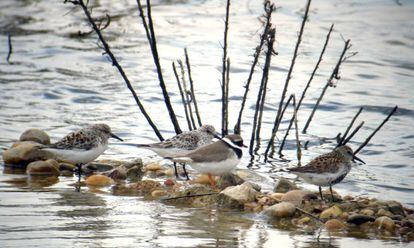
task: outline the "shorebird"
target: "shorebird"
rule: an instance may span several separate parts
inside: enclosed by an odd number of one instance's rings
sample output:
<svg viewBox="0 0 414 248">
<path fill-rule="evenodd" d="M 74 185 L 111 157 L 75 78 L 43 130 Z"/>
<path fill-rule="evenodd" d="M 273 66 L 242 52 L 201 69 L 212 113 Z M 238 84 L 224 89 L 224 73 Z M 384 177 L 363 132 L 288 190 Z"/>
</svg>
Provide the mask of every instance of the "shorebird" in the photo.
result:
<svg viewBox="0 0 414 248">
<path fill-rule="evenodd" d="M 108 140 L 110 137 L 123 141 L 122 139 L 112 133 L 110 127 L 106 124 L 94 124 L 74 132 L 70 133 L 57 142 L 52 144 L 40 147 L 41 149 L 52 153 L 57 160 L 74 164 L 78 167 L 78 176 L 79 182 L 81 177 L 81 166 L 94 160 L 102 154 L 108 148 Z"/>
<path fill-rule="evenodd" d="M 290 168 L 286 169 L 291 173 L 295 174 L 304 179 L 308 183 L 319 186 L 319 191 L 322 201 L 323 199 L 322 191 L 321 186 L 329 186 L 332 198 L 332 202 L 334 200 L 333 195 L 332 189 L 332 185 L 336 184 L 342 181 L 350 171 L 355 160 L 357 160 L 365 164 L 361 159 L 355 156 L 352 149 L 349 146 L 345 145 L 339 147 L 328 153 L 319 156 L 312 160 L 306 165 L 301 167 Z"/>
<path fill-rule="evenodd" d="M 234 134 L 232 135 L 228 135 L 221 139 L 215 142 L 197 149 L 182 156 L 171 157 L 171 159 L 176 162 L 183 163 L 187 163 L 191 165 L 191 167 L 201 173 L 207 174 L 209 178 L 211 186 L 215 188 L 215 182 L 212 175 L 222 175 L 228 173 L 238 165 L 242 156 L 242 147 L 246 147 L 243 143 L 243 138 L 239 135 Z"/>
<path fill-rule="evenodd" d="M 178 157 L 186 154 L 193 150 L 209 144 L 211 143 L 213 138 L 219 136 L 215 129 L 212 125 L 204 125 L 197 129 L 181 133 L 173 137 L 168 139 L 161 142 L 149 144 L 138 144 L 135 146 L 142 148 L 148 149 L 154 152 L 161 157 L 165 158 Z M 183 164 L 183 168 L 186 177 L 189 181 L 189 177 L 185 168 L 185 164 Z M 175 174 L 178 179 L 178 173 L 175 161 L 174 164 Z"/>
</svg>

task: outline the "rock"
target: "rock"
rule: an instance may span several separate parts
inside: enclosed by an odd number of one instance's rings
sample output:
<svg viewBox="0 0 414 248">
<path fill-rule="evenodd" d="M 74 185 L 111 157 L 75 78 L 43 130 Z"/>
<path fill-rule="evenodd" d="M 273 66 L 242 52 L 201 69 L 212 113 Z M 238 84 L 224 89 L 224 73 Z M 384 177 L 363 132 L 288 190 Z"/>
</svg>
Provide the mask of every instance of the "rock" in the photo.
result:
<svg viewBox="0 0 414 248">
<path fill-rule="evenodd" d="M 367 209 L 369 208 L 365 209 L 362 209 L 360 212 L 361 215 L 372 216 L 376 213 L 371 209 Z"/>
<path fill-rule="evenodd" d="M 138 167 L 131 167 L 133 168 L 129 168 L 126 173 L 126 179 L 132 182 L 136 182 L 137 181 L 142 180 L 142 178 L 144 174 L 142 170 L 142 168 Z"/>
<path fill-rule="evenodd" d="M 148 194 L 157 189 L 162 189 L 162 187 L 160 183 L 156 181 L 152 180 L 142 180 L 144 181 L 140 181 L 136 183 L 135 184 L 135 188 L 142 194 Z"/>
<path fill-rule="evenodd" d="M 20 137 L 19 140 L 22 141 L 32 141 L 45 145 L 49 145 L 50 143 L 50 138 L 47 133 L 42 130 L 33 128 L 34 129 L 29 129 L 23 132 Z"/>
<path fill-rule="evenodd" d="M 273 193 L 268 196 L 275 200 L 279 202 L 281 201 L 283 200 L 281 200 L 284 195 L 284 193 Z"/>
<path fill-rule="evenodd" d="M 64 170 L 60 172 L 60 176 L 69 177 L 73 177 L 73 172 L 72 171 Z"/>
<path fill-rule="evenodd" d="M 224 207 L 227 207 L 232 208 L 236 206 L 236 208 L 242 208 L 244 205 L 244 203 L 252 202 L 255 201 L 257 192 L 250 183 L 246 182 L 241 185 L 229 187 L 220 192 L 219 197 L 220 205 Z"/>
<path fill-rule="evenodd" d="M 379 229 L 383 229 L 388 231 L 393 232 L 395 227 L 395 222 L 390 218 L 386 216 L 381 216 L 376 219 L 374 223 Z"/>
<path fill-rule="evenodd" d="M 344 223 L 339 220 L 335 219 L 331 219 L 324 223 L 325 228 L 329 231 L 334 231 L 343 229 L 347 226 Z"/>
<path fill-rule="evenodd" d="M 151 192 L 151 196 L 155 198 L 159 198 L 168 194 L 167 193 L 165 190 L 159 189 L 160 190 L 155 190 Z"/>
<path fill-rule="evenodd" d="M 49 176 L 59 176 L 60 174 L 58 162 L 52 159 L 48 159 L 50 160 L 42 161 L 38 161 L 32 162 L 28 165 L 26 169 L 26 173 L 30 175 Z"/>
<path fill-rule="evenodd" d="M 305 216 L 307 217 L 304 217 L 298 220 L 297 224 L 300 225 L 304 225 L 310 223 L 311 219 L 312 218 Z"/>
<path fill-rule="evenodd" d="M 212 191 L 210 187 L 204 185 L 196 184 L 186 188 L 184 191 L 175 191 L 171 197 L 181 197 L 183 198 L 174 199 L 166 201 L 166 203 L 175 204 L 180 204 L 193 207 L 207 207 L 212 206 L 217 204 L 218 198 L 218 194 Z M 192 196 L 195 195 L 203 195 L 204 196 L 191 197 L 182 197 L 185 196 Z M 203 194 L 208 194 L 204 195 Z"/>
<path fill-rule="evenodd" d="M 377 216 L 384 216 L 391 217 L 393 215 L 390 211 L 383 209 L 379 209 L 377 213 Z"/>
<path fill-rule="evenodd" d="M 89 176 L 85 181 L 86 185 L 90 186 L 101 187 L 113 185 L 115 183 L 112 178 L 109 177 L 104 175 L 91 175 L 93 176 Z"/>
<path fill-rule="evenodd" d="M 77 167 L 75 165 L 68 163 L 59 163 L 59 170 L 62 171 L 68 171 L 73 172 Z"/>
<path fill-rule="evenodd" d="M 105 175 L 115 180 L 125 180 L 127 177 L 127 168 L 124 166 L 123 165 L 116 167 L 111 170 L 103 172 L 102 175 Z"/>
<path fill-rule="evenodd" d="M 258 199 L 258 204 L 262 205 L 271 206 L 269 205 L 274 205 L 277 201 L 270 197 L 266 196 L 262 197 Z"/>
<path fill-rule="evenodd" d="M 342 212 L 341 208 L 336 205 L 335 205 L 331 207 L 327 209 L 326 209 L 320 214 L 320 218 L 325 219 L 335 218 L 339 217 L 342 213 Z"/>
<path fill-rule="evenodd" d="M 293 216 L 296 210 L 296 209 L 295 205 L 289 202 L 282 202 L 269 207 L 264 210 L 263 213 L 271 217 L 282 218 L 289 217 Z"/>
<path fill-rule="evenodd" d="M 281 199 L 284 202 L 289 202 L 297 206 L 301 205 L 304 200 L 315 199 L 317 199 L 317 196 L 313 193 L 309 191 L 305 190 L 292 190 L 286 193 L 285 193 Z"/>
<path fill-rule="evenodd" d="M 245 181 L 239 176 L 231 173 L 227 173 L 229 174 L 222 175 L 217 182 L 217 184 L 218 188 L 223 189 L 227 188 L 227 187 L 239 185 L 243 184 Z"/>
<path fill-rule="evenodd" d="M 164 185 L 168 186 L 172 186 L 176 184 L 175 183 L 172 179 L 168 179 L 164 181 Z"/>
<path fill-rule="evenodd" d="M 171 177 L 175 176 L 175 172 L 173 168 L 169 168 L 164 171 L 164 172 L 167 177 Z"/>
<path fill-rule="evenodd" d="M 157 171 L 162 169 L 162 166 L 158 163 L 152 162 L 154 163 L 151 163 L 147 164 L 144 168 L 145 171 Z"/>
<path fill-rule="evenodd" d="M 197 183 L 200 184 L 210 185 L 210 183 L 209 178 L 207 174 L 201 174 L 199 175 L 194 179 L 190 182 L 195 184 Z"/>
<path fill-rule="evenodd" d="M 352 224 L 359 225 L 360 225 L 367 222 L 371 222 L 375 221 L 375 218 L 372 216 L 361 214 L 353 214 L 348 217 L 347 222 Z"/>
<path fill-rule="evenodd" d="M 96 169 L 96 171 L 100 172 L 104 172 L 109 171 L 114 169 L 114 166 L 110 165 L 111 164 L 99 163 L 92 163 L 89 165 L 93 165 Z"/>
<path fill-rule="evenodd" d="M 402 205 L 398 202 L 394 201 L 389 201 L 388 203 L 387 201 L 388 210 L 395 215 L 407 216 L 406 215 Z"/>
<path fill-rule="evenodd" d="M 298 189 L 298 187 L 292 182 L 284 178 L 281 178 L 277 183 L 275 186 L 273 191 L 276 193 L 285 193 L 292 190 Z"/>
<path fill-rule="evenodd" d="M 129 169 L 135 167 L 142 169 L 143 167 L 143 162 L 141 158 L 137 158 L 133 160 L 123 164 L 127 169 Z"/>
<path fill-rule="evenodd" d="M 23 141 L 15 144 L 10 149 L 3 151 L 3 159 L 6 164 L 28 164 L 28 163 L 40 160 L 45 160 L 53 158 L 52 154 L 46 151 L 39 149 L 39 146 L 43 146 L 41 144 L 31 141 Z"/>
</svg>

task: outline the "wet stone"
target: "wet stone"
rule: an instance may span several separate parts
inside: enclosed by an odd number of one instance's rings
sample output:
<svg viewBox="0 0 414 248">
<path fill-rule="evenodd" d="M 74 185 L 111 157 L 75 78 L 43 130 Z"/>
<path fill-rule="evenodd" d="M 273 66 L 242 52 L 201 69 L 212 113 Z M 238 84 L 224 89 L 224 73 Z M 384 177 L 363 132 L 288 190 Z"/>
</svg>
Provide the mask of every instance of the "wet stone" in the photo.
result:
<svg viewBox="0 0 414 248">
<path fill-rule="evenodd" d="M 335 219 L 331 219 L 324 223 L 325 228 L 329 231 L 334 231 L 344 229 L 346 228 L 346 225 L 342 222 L 339 220 Z"/>
<path fill-rule="evenodd" d="M 388 202 L 387 203 L 388 209 L 391 213 L 395 215 L 406 216 L 403 206 L 399 203 L 395 201 L 390 201 Z"/>
<path fill-rule="evenodd" d="M 240 185 L 244 183 L 244 179 L 243 179 L 239 176 L 231 173 L 227 173 L 229 174 L 222 175 L 217 182 L 217 184 L 220 189 L 224 189 L 228 187 L 233 186 Z"/>
<path fill-rule="evenodd" d="M 386 230 L 391 232 L 394 231 L 395 227 L 395 222 L 390 218 L 386 216 L 381 216 L 376 219 L 374 223 L 378 228 Z"/>
<path fill-rule="evenodd" d="M 86 185 L 90 186 L 101 187 L 109 186 L 114 184 L 115 182 L 110 178 L 104 175 L 91 175 L 93 176 L 89 176 L 85 181 Z"/>
<path fill-rule="evenodd" d="M 360 225 L 367 222 L 371 222 L 375 221 L 375 217 L 361 214 L 354 214 L 350 216 L 349 215 L 347 222 L 350 223 L 357 225 Z"/>
<path fill-rule="evenodd" d="M 3 152 L 3 159 L 6 164 L 28 164 L 28 163 L 40 160 L 45 160 L 53 158 L 52 154 L 46 151 L 39 149 L 40 144 L 32 141 L 21 141 L 23 142 L 18 142 L 14 144 L 11 148 Z"/>
<path fill-rule="evenodd" d="M 280 218 L 290 217 L 293 216 L 296 210 L 296 209 L 295 205 L 289 202 L 283 202 L 271 206 L 267 208 L 263 211 L 263 213 L 271 217 Z"/>
<path fill-rule="evenodd" d="M 340 207 L 339 207 L 336 205 L 333 206 L 325 210 L 320 214 L 320 218 L 325 219 L 335 218 L 339 217 L 342 213 L 343 212 Z"/>
<path fill-rule="evenodd" d="M 285 193 L 281 199 L 284 202 L 289 202 L 297 206 L 301 205 L 304 200 L 317 199 L 317 196 L 313 193 L 309 191 L 305 190 L 292 190 L 286 193 Z"/>
<path fill-rule="evenodd" d="M 126 173 L 126 177 L 129 181 L 133 182 L 141 180 L 143 176 L 143 172 L 141 168 L 137 167 L 133 167 L 129 169 L 128 169 Z"/>
<path fill-rule="evenodd" d="M 287 179 L 283 178 L 281 178 L 276 184 L 273 191 L 276 193 L 285 193 L 292 190 L 298 189 L 298 187 L 292 182 Z"/>
<path fill-rule="evenodd" d="M 239 208 L 243 208 L 245 202 L 246 203 L 255 201 L 257 193 L 258 193 L 253 187 L 250 183 L 246 182 L 241 185 L 229 187 L 222 191 L 220 193 L 219 197 L 221 206 L 226 207 L 232 208 L 234 207 Z"/>
<path fill-rule="evenodd" d="M 62 171 L 68 171 L 72 172 L 76 170 L 74 169 L 78 168 L 74 165 L 69 163 L 59 163 L 59 170 Z"/>
<path fill-rule="evenodd" d="M 50 159 L 49 160 L 43 161 L 38 161 L 32 162 L 27 166 L 26 173 L 30 175 L 43 176 L 59 176 L 60 174 L 57 161 Z"/>
<path fill-rule="evenodd" d="M 23 132 L 20 137 L 19 140 L 22 141 L 33 141 L 41 144 L 46 145 L 50 144 L 50 138 L 48 134 L 42 130 L 33 128 L 34 129 L 29 129 Z"/>
<path fill-rule="evenodd" d="M 391 217 L 393 215 L 390 211 L 383 209 L 379 209 L 377 213 L 377 216 L 384 216 Z"/>
</svg>

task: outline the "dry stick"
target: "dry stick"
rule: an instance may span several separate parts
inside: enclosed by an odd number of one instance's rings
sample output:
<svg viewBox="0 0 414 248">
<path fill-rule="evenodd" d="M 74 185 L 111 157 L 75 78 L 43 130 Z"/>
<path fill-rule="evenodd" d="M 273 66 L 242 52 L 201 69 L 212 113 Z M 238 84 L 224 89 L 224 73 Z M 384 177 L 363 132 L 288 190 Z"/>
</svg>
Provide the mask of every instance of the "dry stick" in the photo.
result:
<svg viewBox="0 0 414 248">
<path fill-rule="evenodd" d="M 348 39 L 345 43 L 345 44 L 344 48 L 336 65 L 333 71 L 322 90 L 320 97 L 318 98 L 310 115 L 302 131 L 302 133 L 306 133 L 307 130 L 317 109 L 318 108 L 321 101 L 326 92 L 327 88 L 332 84 L 333 79 L 337 79 L 338 80 L 340 79 L 339 74 L 340 65 L 341 65 L 345 58 L 344 57 L 347 51 L 351 46 L 350 44 L 350 40 Z"/>
<path fill-rule="evenodd" d="M 12 42 L 11 40 L 11 36 L 12 35 L 8 34 L 8 52 L 7 57 L 6 59 L 7 63 L 11 64 L 10 60 L 12 52 L 13 52 Z"/>
<path fill-rule="evenodd" d="M 89 22 L 92 26 L 94 30 L 97 34 L 103 46 L 104 51 L 109 56 L 111 60 L 113 65 L 117 68 L 121 76 L 126 84 L 128 88 L 131 92 L 141 112 L 144 116 L 154 131 L 158 138 L 162 141 L 164 139 L 155 124 L 151 119 L 138 97 L 132 86 L 123 69 L 119 63 L 110 49 L 108 44 L 104 38 L 100 30 L 94 21 L 88 9 L 83 0 L 78 0 L 76 1 L 72 1 L 72 3 L 81 7 Z"/>
<path fill-rule="evenodd" d="M 252 78 L 253 75 L 260 55 L 269 29 L 271 26 L 271 16 L 274 10 L 274 4 L 272 4 L 268 1 L 266 1 L 265 4 L 265 19 L 264 28 L 263 32 L 260 37 L 260 42 L 258 46 L 256 48 L 253 61 L 248 78 L 245 85 L 245 90 L 236 124 L 234 128 L 234 133 L 236 134 L 240 134 L 241 132 L 240 126 L 243 112 L 247 98 L 247 96 Z"/>
<path fill-rule="evenodd" d="M 288 129 L 287 129 L 284 137 L 281 143 L 280 148 L 278 152 L 280 158 L 283 157 L 282 151 L 285 144 L 286 139 L 289 134 L 291 126 L 293 125 L 294 115 L 293 116 L 291 120 L 292 120 L 292 125 L 289 125 Z M 290 102 L 293 98 L 293 94 L 292 94 L 286 103 L 283 110 L 281 111 L 283 112 L 285 111 Z M 272 153 L 269 155 L 272 156 Z"/>
<path fill-rule="evenodd" d="M 369 142 L 372 138 L 382 127 L 390 118 L 396 111 L 398 108 L 397 104 L 386 118 L 374 131 L 358 148 L 354 153 L 355 154 L 356 154 L 361 151 L 361 149 L 365 147 Z"/>
<path fill-rule="evenodd" d="M 189 130 L 191 131 L 192 129 L 191 121 L 190 120 L 186 103 L 183 90 L 181 84 L 177 70 L 174 62 L 173 61 L 172 65 L 174 73 L 179 89 L 183 106 L 185 111 L 185 114 Z"/>
<path fill-rule="evenodd" d="M 325 223 L 324 220 L 323 220 L 315 215 L 312 214 L 308 212 L 301 208 L 297 207 L 295 207 L 297 211 L 298 211 L 304 214 L 309 216 L 309 217 L 313 218 L 318 221 L 322 223 Z M 277 200 L 276 199 L 276 203 L 280 203 L 283 201 Z"/>
<path fill-rule="evenodd" d="M 303 18 L 300 30 L 297 41 L 295 47 L 294 53 L 292 58 L 290 67 L 286 78 L 284 87 L 282 93 L 277 114 L 275 119 L 274 126 L 272 130 L 272 134 L 265 152 L 265 158 L 266 158 L 269 152 L 271 147 L 274 147 L 274 140 L 280 124 L 282 118 L 281 113 L 284 101 L 286 97 L 287 90 L 291 77 L 297 56 L 299 47 L 301 42 L 304 29 L 306 21 L 307 21 L 309 9 L 310 8 L 311 0 L 308 0 L 306 7 L 305 13 Z"/>
<path fill-rule="evenodd" d="M 366 122 L 362 121 L 347 138 L 343 141 L 342 145 L 346 145 L 353 137 L 362 127 L 365 123 Z"/>
<path fill-rule="evenodd" d="M 267 89 L 268 75 L 270 67 L 271 59 L 273 52 L 273 47 L 275 35 L 275 29 L 271 28 L 268 33 L 268 37 L 266 37 L 267 47 L 266 57 L 264 66 L 263 71 L 261 83 L 258 94 L 256 104 L 252 132 L 250 142 L 249 151 L 250 155 L 253 155 L 253 148 L 255 140 L 255 136 L 257 138 L 260 133 L 260 129 L 257 133 L 257 127 L 261 128 L 260 127 L 260 122 L 258 122 L 259 115 L 263 110 L 264 103 Z"/>
<path fill-rule="evenodd" d="M 162 70 L 156 43 L 156 39 L 151 12 L 151 5 L 150 0 L 146 0 L 147 6 L 148 25 L 147 25 L 141 2 L 140 0 L 137 0 L 138 9 L 143 23 L 150 46 L 152 53 L 154 62 L 156 66 L 159 83 L 164 97 L 164 101 L 166 105 L 172 123 L 174 127 L 176 133 L 178 134 L 182 132 L 180 128 L 179 124 L 172 106 L 162 73 Z"/>
<path fill-rule="evenodd" d="M 224 99 L 226 106 L 226 113 L 225 117 L 226 129 L 228 128 L 228 116 L 229 118 L 228 112 L 229 96 L 229 92 L 230 74 L 229 76 L 230 70 L 230 58 L 228 58 L 227 61 L 226 68 L 227 66 L 226 73 L 225 90 L 225 99 Z M 228 133 L 228 130 L 227 131 Z"/>
<path fill-rule="evenodd" d="M 230 0 L 227 0 L 226 9 L 225 25 L 224 34 L 223 52 L 222 65 L 222 86 L 221 84 L 222 90 L 222 136 L 224 136 L 228 134 L 228 122 L 225 121 L 228 120 L 228 108 L 227 103 L 225 99 L 227 93 L 226 92 L 226 74 L 227 66 L 226 68 L 227 62 L 227 40 L 228 32 L 229 18 L 230 4 Z"/>
<path fill-rule="evenodd" d="M 339 141 L 336 147 L 338 147 L 345 144 L 344 141 L 349 132 L 358 116 L 359 116 L 363 109 L 363 107 L 360 107 L 359 111 L 356 114 L 351 121 L 344 134 L 342 137 Z"/>
<path fill-rule="evenodd" d="M 189 116 L 191 121 L 192 127 L 193 128 L 189 130 L 196 129 L 195 121 L 193 115 L 193 113 L 189 97 L 188 96 L 187 84 L 186 84 L 184 67 L 183 62 L 180 60 L 178 60 L 178 61 L 181 71 L 182 78 L 183 90 L 185 94 L 185 97 L 186 103 L 188 107 Z"/>
<path fill-rule="evenodd" d="M 187 198 L 198 197 L 206 196 L 211 195 L 215 195 L 220 193 L 216 192 L 213 192 L 211 193 L 197 194 L 191 195 L 187 195 L 175 197 L 165 198 L 159 199 L 162 201 L 167 201 L 171 200 Z"/>
<path fill-rule="evenodd" d="M 295 128 L 295 133 L 297 145 L 297 152 L 298 166 L 301 166 L 301 160 L 302 154 L 301 149 L 301 145 L 299 137 L 298 123 L 297 114 L 297 108 L 295 95 L 293 95 L 293 109 L 294 115 L 293 113 L 294 118 Z"/>
<path fill-rule="evenodd" d="M 188 54 L 186 47 L 184 50 L 186 63 L 188 75 L 189 80 L 190 84 L 190 88 L 192 97 L 192 101 L 194 105 L 198 123 L 199 126 L 202 126 L 201 118 L 199 113 L 198 106 L 195 95 L 194 90 L 194 85 L 191 73 L 191 69 L 190 62 Z"/>
<path fill-rule="evenodd" d="M 318 60 L 310 77 L 303 91 L 300 99 L 297 104 L 296 111 L 299 111 L 300 108 L 303 100 L 304 100 L 306 93 L 317 71 L 322 60 L 330 38 L 331 33 L 333 29 L 334 25 L 332 24 L 326 37 L 326 39 L 323 47 Z M 287 138 L 294 121 L 293 115 L 290 121 L 285 135 L 279 148 L 279 150 L 278 155 L 283 156 L 282 152 Z"/>
</svg>

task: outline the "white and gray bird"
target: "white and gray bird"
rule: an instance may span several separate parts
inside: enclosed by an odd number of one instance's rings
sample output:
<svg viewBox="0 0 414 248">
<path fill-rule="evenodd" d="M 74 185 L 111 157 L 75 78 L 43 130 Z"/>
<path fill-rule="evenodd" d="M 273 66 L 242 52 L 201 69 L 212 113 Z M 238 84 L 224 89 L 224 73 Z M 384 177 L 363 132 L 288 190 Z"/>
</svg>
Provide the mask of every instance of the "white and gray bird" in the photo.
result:
<svg viewBox="0 0 414 248">
<path fill-rule="evenodd" d="M 214 137 L 218 135 L 215 129 L 212 125 L 204 125 L 199 128 L 195 130 L 183 132 L 173 137 L 163 141 L 157 143 L 145 144 L 138 144 L 135 146 L 142 148 L 148 149 L 154 152 L 161 157 L 166 158 L 181 156 L 186 154 L 195 149 L 202 147 L 211 143 Z M 178 177 L 178 174 L 175 162 L 174 163 L 175 173 L 176 177 Z M 188 175 L 185 169 L 185 163 L 183 166 L 186 177 L 189 179 Z"/>
<path fill-rule="evenodd" d="M 80 170 L 81 165 L 91 162 L 101 155 L 108 147 L 108 138 L 114 138 L 123 141 L 122 139 L 112 133 L 110 127 L 106 124 L 94 124 L 74 132 L 70 133 L 57 142 L 49 145 L 43 145 L 40 149 L 47 151 L 53 154 L 56 160 L 73 164 L 78 165 L 79 180 L 80 178 Z"/>
<path fill-rule="evenodd" d="M 215 187 L 215 182 L 212 176 L 215 175 L 220 176 L 230 172 L 239 164 L 242 157 L 242 148 L 247 146 L 243 145 L 243 140 L 240 135 L 232 134 L 233 135 L 228 135 L 221 139 L 208 145 L 204 146 L 186 154 L 181 156 L 176 156 L 171 158 L 173 161 L 181 163 L 186 163 L 190 164 L 192 168 L 196 170 L 200 173 L 207 174 L 209 178 L 212 187 Z"/>
</svg>

